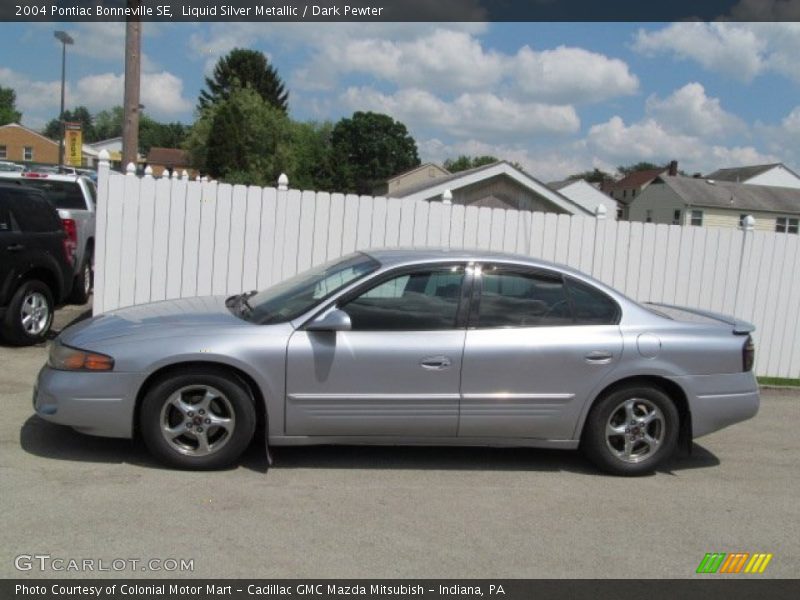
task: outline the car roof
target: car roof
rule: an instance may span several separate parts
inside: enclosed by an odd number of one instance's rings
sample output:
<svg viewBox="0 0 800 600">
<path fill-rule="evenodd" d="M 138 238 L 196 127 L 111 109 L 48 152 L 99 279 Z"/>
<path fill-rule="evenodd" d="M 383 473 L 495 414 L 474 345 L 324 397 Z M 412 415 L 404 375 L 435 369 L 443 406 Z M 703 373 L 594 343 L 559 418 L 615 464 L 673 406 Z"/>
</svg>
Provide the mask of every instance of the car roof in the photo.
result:
<svg viewBox="0 0 800 600">
<path fill-rule="evenodd" d="M 385 248 L 364 250 L 364 252 L 379 261 L 382 265 L 391 266 L 414 263 L 420 263 L 444 261 L 457 261 L 464 260 L 480 262 L 499 262 L 552 269 L 578 274 L 583 277 L 587 277 L 587 275 L 565 265 L 555 263 L 520 254 L 507 253 L 482 249 L 459 249 L 443 247 L 437 248 Z"/>
</svg>

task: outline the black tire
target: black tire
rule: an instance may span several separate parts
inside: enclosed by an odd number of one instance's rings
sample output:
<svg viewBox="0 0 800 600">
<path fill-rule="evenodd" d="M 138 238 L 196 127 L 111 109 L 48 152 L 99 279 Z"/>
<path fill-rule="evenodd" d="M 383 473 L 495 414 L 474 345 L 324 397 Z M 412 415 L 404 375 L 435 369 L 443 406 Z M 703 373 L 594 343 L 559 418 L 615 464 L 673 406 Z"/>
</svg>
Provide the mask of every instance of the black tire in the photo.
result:
<svg viewBox="0 0 800 600">
<path fill-rule="evenodd" d="M 143 399 L 140 412 L 140 430 L 145 443 L 152 455 L 166 465 L 182 469 L 207 470 L 224 468 L 232 465 L 240 456 L 252 440 L 257 422 L 255 407 L 246 387 L 238 378 L 218 369 L 203 369 L 192 367 L 168 376 L 156 382 Z M 207 393 L 220 395 L 204 404 L 209 409 L 205 413 L 199 398 Z M 185 408 L 195 408 L 190 412 L 184 412 L 176 408 L 172 401 L 178 394 Z M 191 427 L 179 436 L 166 433 L 164 429 L 176 430 L 191 423 Z M 217 422 L 228 418 L 229 425 L 223 428 L 208 422 L 213 418 Z M 200 441 L 205 436 L 208 453 L 204 454 Z"/>
<path fill-rule="evenodd" d="M 585 455 L 602 470 L 615 475 L 634 476 L 651 473 L 665 460 L 672 456 L 676 447 L 679 433 L 679 414 L 673 401 L 661 389 L 644 385 L 634 385 L 617 389 L 598 400 L 591 409 L 584 427 L 581 448 Z M 653 419 L 644 425 L 647 418 Z"/>
<path fill-rule="evenodd" d="M 9 342 L 16 345 L 24 346 L 37 344 L 45 342 L 52 326 L 54 310 L 53 294 L 46 284 L 38 280 L 27 280 L 17 289 L 7 307 L 2 324 L 3 337 Z M 37 312 L 36 322 L 42 325 L 40 330 L 38 325 L 34 330 L 26 327 L 25 316 L 23 312 L 23 305 L 29 311 L 33 299 L 42 304 L 42 313 Z M 39 320 L 43 316 L 44 321 Z"/>
<path fill-rule="evenodd" d="M 92 257 L 89 250 L 86 255 L 78 273 L 74 278 L 72 290 L 68 299 L 69 303 L 73 304 L 82 305 L 87 303 L 92 293 L 93 287 L 93 266 Z"/>
</svg>

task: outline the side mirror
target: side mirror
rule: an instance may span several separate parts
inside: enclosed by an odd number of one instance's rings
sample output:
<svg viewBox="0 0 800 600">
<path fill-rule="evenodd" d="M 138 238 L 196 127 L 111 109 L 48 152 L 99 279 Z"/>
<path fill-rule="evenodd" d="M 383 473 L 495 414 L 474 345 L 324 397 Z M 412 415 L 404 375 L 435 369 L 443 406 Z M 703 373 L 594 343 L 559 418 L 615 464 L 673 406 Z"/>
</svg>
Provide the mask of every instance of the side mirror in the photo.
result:
<svg viewBox="0 0 800 600">
<path fill-rule="evenodd" d="M 326 313 L 315 318 L 306 326 L 306 330 L 313 331 L 327 331 L 331 332 L 340 331 L 348 331 L 352 329 L 351 321 L 349 315 L 343 311 L 338 309 L 332 309 Z"/>
</svg>

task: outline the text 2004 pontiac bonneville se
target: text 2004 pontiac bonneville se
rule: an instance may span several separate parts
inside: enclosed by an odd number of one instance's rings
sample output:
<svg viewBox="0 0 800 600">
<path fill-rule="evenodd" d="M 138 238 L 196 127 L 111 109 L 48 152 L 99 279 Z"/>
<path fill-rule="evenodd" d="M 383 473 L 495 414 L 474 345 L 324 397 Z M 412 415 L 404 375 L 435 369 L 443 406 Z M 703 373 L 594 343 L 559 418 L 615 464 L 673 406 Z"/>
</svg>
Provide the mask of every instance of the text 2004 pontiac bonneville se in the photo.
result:
<svg viewBox="0 0 800 600">
<path fill-rule="evenodd" d="M 648 473 L 672 454 L 680 440 L 687 441 L 756 415 L 760 397 L 753 367 L 752 325 L 722 315 L 678 307 L 639 304 L 576 270 L 524 257 L 477 251 L 411 250 L 394 249 L 357 253 L 315 268 L 265 290 L 232 296 L 172 300 L 117 310 L 68 327 L 51 346 L 49 360 L 40 372 L 34 396 L 35 411 L 43 418 L 94 435 L 142 439 L 152 453 L 166 464 L 183 468 L 217 468 L 234 463 L 252 439 L 259 419 L 265 424 L 269 444 L 393 444 L 519 446 L 580 449 L 600 468 L 619 475 Z"/>
</svg>

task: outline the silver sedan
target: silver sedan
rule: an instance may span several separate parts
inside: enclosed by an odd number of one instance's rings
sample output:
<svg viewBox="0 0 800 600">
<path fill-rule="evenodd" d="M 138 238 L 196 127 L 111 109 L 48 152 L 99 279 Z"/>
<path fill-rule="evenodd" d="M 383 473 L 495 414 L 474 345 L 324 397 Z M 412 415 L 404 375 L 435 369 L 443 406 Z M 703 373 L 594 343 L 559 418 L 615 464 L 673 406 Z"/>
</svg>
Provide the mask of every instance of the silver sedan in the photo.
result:
<svg viewBox="0 0 800 600">
<path fill-rule="evenodd" d="M 172 300 L 118 310 L 68 327 L 53 344 L 34 391 L 34 408 L 42 418 L 93 435 L 141 439 L 159 460 L 179 468 L 218 468 L 234 463 L 252 440 L 258 424 L 264 424 L 268 445 L 385 444 L 518 446 L 582 450 L 601 470 L 626 476 L 649 472 L 692 439 L 754 416 L 760 403 L 753 367 L 752 325 L 722 315 L 672 306 L 640 304 L 576 270 L 524 257 L 477 251 L 411 250 L 394 249 L 357 253 L 313 269 L 267 289 L 233 296 Z"/>
</svg>

